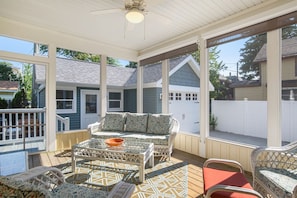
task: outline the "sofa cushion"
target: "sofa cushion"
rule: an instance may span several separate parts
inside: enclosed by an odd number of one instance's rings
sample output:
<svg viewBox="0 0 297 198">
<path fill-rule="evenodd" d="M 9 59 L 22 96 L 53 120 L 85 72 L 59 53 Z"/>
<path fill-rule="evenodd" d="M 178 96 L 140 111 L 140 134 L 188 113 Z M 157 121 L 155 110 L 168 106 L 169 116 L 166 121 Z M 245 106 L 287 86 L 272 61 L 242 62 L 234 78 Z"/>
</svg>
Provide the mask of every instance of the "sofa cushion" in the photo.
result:
<svg viewBox="0 0 297 198">
<path fill-rule="evenodd" d="M 126 132 L 122 134 L 121 137 L 128 141 L 135 141 L 135 140 L 139 142 L 147 142 L 154 143 L 156 145 L 164 145 L 164 146 L 168 145 L 168 143 L 170 135 L 159 135 L 155 134 L 141 133 L 136 133 Z"/>
<path fill-rule="evenodd" d="M 127 113 L 126 123 L 126 127 L 125 131 L 132 132 L 138 132 L 145 133 L 147 129 L 147 126 L 148 114 L 134 113 Z"/>
<path fill-rule="evenodd" d="M 209 189 L 216 185 L 221 184 L 219 185 L 235 186 L 244 188 L 249 189 L 253 189 L 249 182 L 248 181 L 243 174 L 239 172 L 227 171 L 223 171 L 218 169 L 206 167 L 203 167 L 204 192 L 206 194 Z M 234 192 L 219 191 L 214 193 L 210 196 L 213 198 L 233 198 L 237 197 L 244 198 L 255 198 L 255 196 L 247 194 L 240 193 Z"/>
<path fill-rule="evenodd" d="M 127 113 L 115 112 L 107 112 L 105 118 L 104 123 L 102 127 L 102 130 L 107 131 L 123 131 L 124 129 L 126 114 Z"/>
<path fill-rule="evenodd" d="M 123 134 L 123 132 L 113 131 L 101 131 L 93 133 L 92 132 L 92 137 L 94 138 L 105 139 L 117 137 L 121 137 Z"/>
<path fill-rule="evenodd" d="M 256 174 L 258 178 L 260 178 L 262 182 L 268 185 L 270 189 L 274 191 L 277 195 L 284 197 L 291 197 L 293 193 L 294 187 L 296 186 L 297 180 L 297 176 L 296 172 L 297 170 L 284 169 L 272 168 L 266 168 L 262 167 L 260 168 L 256 168 L 255 173 Z"/>
<path fill-rule="evenodd" d="M 43 188 L 37 187 L 27 182 L 21 181 L 17 181 L 8 177 L 6 177 L 0 176 L 0 197 L 51 197 L 52 195 L 53 194 L 49 191 Z"/>
<path fill-rule="evenodd" d="M 172 120 L 172 115 L 170 114 L 149 114 L 148 123 L 147 133 L 158 134 L 169 134 L 170 132 L 170 128 Z"/>
<path fill-rule="evenodd" d="M 76 185 L 74 184 L 64 183 L 60 185 L 53 190 L 54 197 L 64 198 L 65 197 L 91 197 L 107 197 L 108 195 L 109 194 L 105 191 L 100 190 L 96 189 L 92 189 L 87 187 Z"/>
</svg>

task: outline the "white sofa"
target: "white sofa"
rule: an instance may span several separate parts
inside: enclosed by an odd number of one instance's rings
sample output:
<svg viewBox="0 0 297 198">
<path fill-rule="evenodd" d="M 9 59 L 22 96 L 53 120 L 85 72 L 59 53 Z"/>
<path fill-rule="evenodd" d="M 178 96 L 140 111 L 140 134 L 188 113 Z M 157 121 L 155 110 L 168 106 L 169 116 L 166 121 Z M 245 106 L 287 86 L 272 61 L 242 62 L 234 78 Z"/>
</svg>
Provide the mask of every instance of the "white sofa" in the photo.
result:
<svg viewBox="0 0 297 198">
<path fill-rule="evenodd" d="M 180 126 L 178 121 L 170 114 L 159 114 L 137 113 L 115 112 L 107 112 L 105 117 L 99 122 L 94 123 L 89 125 L 88 128 L 92 138 L 98 138 L 105 139 L 115 137 L 120 137 L 127 141 L 131 141 L 150 142 L 154 143 L 154 152 L 155 156 L 161 156 L 165 159 L 170 159 L 172 152 L 174 140 L 176 135 L 179 131 Z"/>
</svg>

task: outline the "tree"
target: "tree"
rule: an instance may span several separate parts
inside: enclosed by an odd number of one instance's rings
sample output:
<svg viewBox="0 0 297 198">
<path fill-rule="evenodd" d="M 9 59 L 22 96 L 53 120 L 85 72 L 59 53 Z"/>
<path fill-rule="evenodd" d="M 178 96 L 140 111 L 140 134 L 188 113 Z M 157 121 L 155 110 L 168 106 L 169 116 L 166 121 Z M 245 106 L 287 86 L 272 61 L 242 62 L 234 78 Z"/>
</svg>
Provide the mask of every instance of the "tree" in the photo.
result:
<svg viewBox="0 0 297 198">
<path fill-rule="evenodd" d="M 26 97 L 27 99 L 26 93 L 24 89 L 21 89 L 21 91 L 18 91 L 15 95 L 12 101 L 12 108 L 24 108 L 28 106 L 28 103 Z"/>
<path fill-rule="evenodd" d="M 90 62 L 100 62 L 100 58 L 102 58 L 98 55 L 94 55 L 90 53 L 87 53 L 70 50 L 61 48 L 57 48 L 57 56 L 62 57 L 68 58 L 69 59 L 80 60 Z M 119 66 L 119 64 L 118 60 L 110 57 L 107 57 L 107 64 Z M 44 54 L 48 53 L 48 46 L 46 45 L 40 45 L 39 49 L 42 54 Z"/>
<path fill-rule="evenodd" d="M 0 97 L 0 109 L 6 109 L 8 106 L 8 104 L 6 100 Z"/>
<path fill-rule="evenodd" d="M 226 68 L 225 64 L 221 61 L 222 62 L 218 62 L 219 54 L 220 54 L 220 50 L 217 50 L 217 46 L 209 48 L 209 79 L 212 84 L 214 87 L 215 91 L 211 92 L 210 95 L 211 98 L 220 99 L 224 99 L 227 97 L 228 93 L 228 87 L 225 86 L 220 80 L 220 71 L 222 71 L 226 69 Z M 192 53 L 192 55 L 197 62 L 200 63 L 200 52 L 198 49 L 196 52 Z"/>
<path fill-rule="evenodd" d="M 137 62 L 132 62 L 130 61 L 128 65 L 124 66 L 126 67 L 131 68 L 137 68 Z"/>
<path fill-rule="evenodd" d="M 256 35 L 252 36 L 247 40 L 242 49 L 240 49 L 240 54 L 241 58 L 239 62 L 240 62 L 241 66 L 240 67 L 241 72 L 240 73 L 244 79 L 250 80 L 259 78 L 260 75 L 259 70 L 259 63 L 255 63 L 253 62 L 256 56 L 264 44 L 267 43 L 267 34 L 258 34 L 260 35 Z M 291 38 L 297 36 L 297 28 L 295 23 L 294 25 L 292 25 L 282 29 L 282 39 L 286 39 Z"/>
<path fill-rule="evenodd" d="M 19 81 L 20 79 L 20 77 L 15 74 L 12 69 L 13 64 L 6 62 L 0 62 L 0 80 L 9 81 Z"/>
<path fill-rule="evenodd" d="M 32 65 L 30 64 L 24 64 L 23 67 L 24 67 L 23 72 L 22 84 L 22 88 L 24 88 L 24 90 L 26 93 L 26 99 L 29 101 L 33 100 L 32 99 L 32 82 L 33 84 L 32 79 L 33 81 L 32 74 Z"/>
</svg>

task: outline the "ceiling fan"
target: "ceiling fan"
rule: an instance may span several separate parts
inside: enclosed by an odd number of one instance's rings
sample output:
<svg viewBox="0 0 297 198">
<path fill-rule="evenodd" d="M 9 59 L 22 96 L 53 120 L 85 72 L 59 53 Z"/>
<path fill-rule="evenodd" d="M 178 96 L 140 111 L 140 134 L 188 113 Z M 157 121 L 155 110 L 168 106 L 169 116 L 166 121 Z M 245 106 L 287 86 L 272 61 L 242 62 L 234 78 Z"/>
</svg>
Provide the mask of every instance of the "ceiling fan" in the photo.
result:
<svg viewBox="0 0 297 198">
<path fill-rule="evenodd" d="M 124 0 L 125 4 L 124 3 L 124 8 L 118 8 L 110 9 L 98 10 L 91 12 L 91 14 L 98 15 L 115 13 L 120 12 L 125 12 L 125 18 L 131 23 L 135 24 L 139 23 L 143 21 L 145 16 L 148 12 L 146 9 L 146 4 L 144 0 Z M 164 16 L 157 14 L 158 15 L 163 17 L 164 19 Z M 153 0 L 148 0 L 151 1 L 155 1 Z"/>
</svg>

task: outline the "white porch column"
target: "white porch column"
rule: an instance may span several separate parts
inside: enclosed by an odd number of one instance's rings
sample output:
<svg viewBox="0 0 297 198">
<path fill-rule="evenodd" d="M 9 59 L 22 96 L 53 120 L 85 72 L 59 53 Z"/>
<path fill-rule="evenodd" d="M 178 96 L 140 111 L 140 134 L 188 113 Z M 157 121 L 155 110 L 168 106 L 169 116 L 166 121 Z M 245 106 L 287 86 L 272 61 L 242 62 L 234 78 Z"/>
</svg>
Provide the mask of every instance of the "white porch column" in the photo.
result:
<svg viewBox="0 0 297 198">
<path fill-rule="evenodd" d="M 105 116 L 107 109 L 107 56 L 105 55 L 101 55 L 100 70 L 100 91 L 99 89 L 100 97 L 100 116 L 101 118 Z"/>
<path fill-rule="evenodd" d="M 281 60 L 282 55 L 281 46 L 281 29 L 277 29 L 279 30 L 274 30 L 267 33 L 267 146 L 281 146 L 281 140 L 282 142 L 281 133 L 281 117 L 282 113 L 281 108 L 281 86 L 282 78 L 281 80 L 282 68 Z"/>
<path fill-rule="evenodd" d="M 162 113 L 169 113 L 169 102 L 168 98 L 169 90 L 169 60 L 167 59 L 162 61 Z"/>
<path fill-rule="evenodd" d="M 143 111 L 143 73 L 144 67 L 140 65 L 140 62 L 138 62 L 137 71 L 137 91 L 136 89 L 137 95 L 137 111 L 138 113 L 142 113 Z"/>
<path fill-rule="evenodd" d="M 198 47 L 198 51 L 200 48 L 200 135 L 199 152 L 199 156 L 204 157 L 206 157 L 206 139 L 209 135 L 209 65 L 208 54 L 208 50 L 206 46 L 206 40 L 200 37 L 199 42 L 200 47 Z"/>
<path fill-rule="evenodd" d="M 49 65 L 46 65 L 47 69 L 46 76 L 46 136 L 46 150 L 49 151 L 55 151 L 56 149 L 56 45 L 53 44 L 49 44 L 48 47 Z"/>
</svg>

